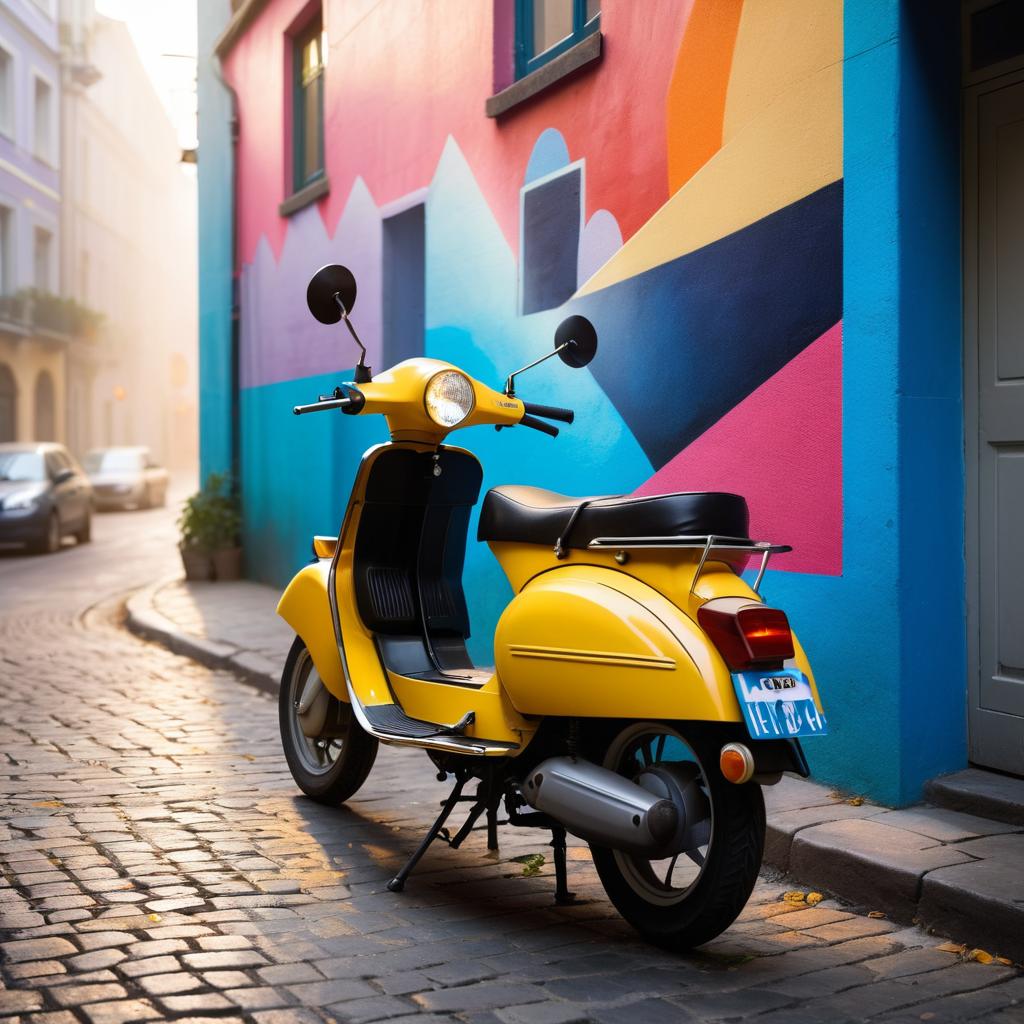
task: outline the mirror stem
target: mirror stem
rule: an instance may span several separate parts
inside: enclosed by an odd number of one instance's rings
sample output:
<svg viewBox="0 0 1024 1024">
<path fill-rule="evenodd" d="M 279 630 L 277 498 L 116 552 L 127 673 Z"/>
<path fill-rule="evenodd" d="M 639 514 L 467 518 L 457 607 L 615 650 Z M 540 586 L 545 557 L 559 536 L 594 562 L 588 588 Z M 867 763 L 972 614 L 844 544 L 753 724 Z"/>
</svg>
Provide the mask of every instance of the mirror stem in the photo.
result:
<svg viewBox="0 0 1024 1024">
<path fill-rule="evenodd" d="M 513 372 L 507 377 L 504 388 L 504 394 L 508 397 L 514 397 L 514 378 L 525 371 L 534 367 L 556 355 L 564 349 L 570 346 L 573 342 L 565 342 L 547 354 Z"/>
<path fill-rule="evenodd" d="M 347 311 L 339 293 L 335 293 L 334 298 L 344 322 L 360 350 L 360 356 L 355 368 L 354 383 L 367 383 L 372 379 L 371 369 L 365 364 L 366 350 L 349 318 Z"/>
</svg>

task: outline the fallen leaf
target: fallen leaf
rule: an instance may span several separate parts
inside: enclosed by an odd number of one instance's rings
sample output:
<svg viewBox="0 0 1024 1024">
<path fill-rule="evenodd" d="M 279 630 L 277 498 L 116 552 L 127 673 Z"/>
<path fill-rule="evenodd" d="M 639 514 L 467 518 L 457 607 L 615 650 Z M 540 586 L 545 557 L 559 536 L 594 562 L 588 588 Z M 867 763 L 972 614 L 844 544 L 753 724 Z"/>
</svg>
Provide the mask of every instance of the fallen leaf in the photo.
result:
<svg viewBox="0 0 1024 1024">
<path fill-rule="evenodd" d="M 998 956 L 995 957 L 995 961 L 1000 964 L 1006 966 L 1012 966 L 1012 962 L 1009 958 Z"/>
<path fill-rule="evenodd" d="M 256 761 L 256 756 L 246 753 L 242 755 L 245 760 L 250 761 Z"/>
<path fill-rule="evenodd" d="M 788 891 L 783 894 L 782 898 L 785 902 L 792 903 L 805 903 L 805 894 L 801 891 Z"/>
<path fill-rule="evenodd" d="M 878 911 L 870 911 L 867 916 L 872 919 L 883 919 L 886 917 L 885 913 Z"/>
<path fill-rule="evenodd" d="M 37 807 L 52 808 L 57 808 L 65 806 L 60 800 L 51 800 L 49 801 L 44 801 L 34 802 L 33 806 Z"/>
<path fill-rule="evenodd" d="M 966 945 L 958 944 L 951 942 L 947 942 L 941 944 L 936 947 L 937 950 L 951 953 L 959 955 L 963 955 L 966 951 Z"/>
<path fill-rule="evenodd" d="M 158 922 L 162 919 L 160 915 L 156 913 L 152 913 L 148 915 L 149 920 L 153 922 Z"/>
<path fill-rule="evenodd" d="M 528 877 L 538 875 L 545 862 L 545 857 L 541 854 L 529 854 L 511 858 L 514 862 L 523 864 L 523 868 L 522 875 Z"/>
<path fill-rule="evenodd" d="M 811 906 L 814 906 L 821 902 L 823 898 L 823 894 L 816 892 L 809 892 L 806 897 L 806 903 Z"/>
<path fill-rule="evenodd" d="M 976 961 L 982 964 L 989 964 L 993 962 L 994 958 L 991 954 L 984 950 L 975 947 L 967 954 L 966 959 Z"/>
<path fill-rule="evenodd" d="M 933 1012 L 929 1011 L 925 1011 L 925 1012 L 919 1015 L 919 1019 L 924 1021 L 931 1020 L 937 1015 Z"/>
<path fill-rule="evenodd" d="M 856 796 L 851 798 L 846 801 L 849 805 L 857 807 L 861 806 L 864 802 L 864 797 Z"/>
</svg>

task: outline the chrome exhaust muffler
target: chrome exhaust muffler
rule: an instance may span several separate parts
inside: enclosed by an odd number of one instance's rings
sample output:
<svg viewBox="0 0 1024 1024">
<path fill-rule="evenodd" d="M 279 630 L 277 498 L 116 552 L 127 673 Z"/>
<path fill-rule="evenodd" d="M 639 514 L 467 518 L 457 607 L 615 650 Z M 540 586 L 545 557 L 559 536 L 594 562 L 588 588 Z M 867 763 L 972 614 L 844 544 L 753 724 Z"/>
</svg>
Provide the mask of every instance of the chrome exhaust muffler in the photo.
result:
<svg viewBox="0 0 1024 1024">
<path fill-rule="evenodd" d="M 546 760 L 531 771 L 521 783 L 521 792 L 529 805 L 559 822 L 570 833 L 589 842 L 628 852 L 652 855 L 676 852 L 672 848 L 685 841 L 686 829 L 684 806 L 589 761 L 567 757 L 554 757 Z"/>
</svg>

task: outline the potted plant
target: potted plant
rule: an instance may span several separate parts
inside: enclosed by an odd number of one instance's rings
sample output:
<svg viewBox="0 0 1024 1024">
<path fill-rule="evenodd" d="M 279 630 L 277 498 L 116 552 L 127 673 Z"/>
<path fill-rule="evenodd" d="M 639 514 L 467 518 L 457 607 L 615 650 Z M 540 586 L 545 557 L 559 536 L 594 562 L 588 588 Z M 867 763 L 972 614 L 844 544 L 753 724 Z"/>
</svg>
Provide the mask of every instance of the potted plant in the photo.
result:
<svg viewBox="0 0 1024 1024">
<path fill-rule="evenodd" d="M 240 578 L 241 554 L 238 539 L 241 520 L 238 500 L 231 492 L 225 474 L 211 474 L 204 488 L 189 498 L 178 521 L 181 537 L 180 549 L 187 580 L 231 580 Z"/>
</svg>

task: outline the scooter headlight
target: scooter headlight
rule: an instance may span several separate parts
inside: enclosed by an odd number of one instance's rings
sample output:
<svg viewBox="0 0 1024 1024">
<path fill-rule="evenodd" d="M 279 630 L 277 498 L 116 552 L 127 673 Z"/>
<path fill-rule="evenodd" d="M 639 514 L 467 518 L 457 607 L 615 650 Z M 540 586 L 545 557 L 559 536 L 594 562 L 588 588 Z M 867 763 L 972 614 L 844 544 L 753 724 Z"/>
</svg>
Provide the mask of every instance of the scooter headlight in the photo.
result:
<svg viewBox="0 0 1024 1024">
<path fill-rule="evenodd" d="M 465 419 L 473 409 L 475 401 L 473 386 L 467 377 L 455 370 L 446 370 L 434 375 L 427 384 L 425 396 L 425 404 L 428 415 L 438 425 L 449 428 L 457 425 Z"/>
</svg>

